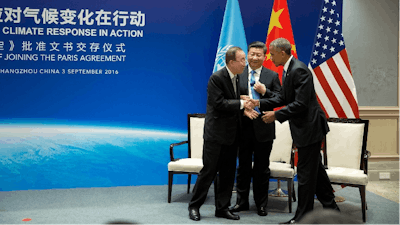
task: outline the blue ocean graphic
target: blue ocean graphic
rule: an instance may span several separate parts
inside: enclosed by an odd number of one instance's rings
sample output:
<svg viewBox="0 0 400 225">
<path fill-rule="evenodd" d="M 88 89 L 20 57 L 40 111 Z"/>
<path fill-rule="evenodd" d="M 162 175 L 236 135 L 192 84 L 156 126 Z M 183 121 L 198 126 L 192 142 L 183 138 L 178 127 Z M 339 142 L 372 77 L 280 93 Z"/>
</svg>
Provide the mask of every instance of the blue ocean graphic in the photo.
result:
<svg viewBox="0 0 400 225">
<path fill-rule="evenodd" d="M 96 127 L 47 125 L 26 125 L 22 124 L 14 125 L 1 124 L 0 129 L 0 191 L 36 189 L 72 188 L 125 186 L 142 185 L 167 185 L 167 165 L 170 159 L 169 154 L 169 144 L 187 140 L 187 133 L 171 133 L 163 131 L 154 131 L 143 129 L 129 129 Z M 175 157 L 187 157 L 187 145 L 175 148 Z M 178 176 L 174 183 L 185 183 L 187 178 Z"/>
</svg>

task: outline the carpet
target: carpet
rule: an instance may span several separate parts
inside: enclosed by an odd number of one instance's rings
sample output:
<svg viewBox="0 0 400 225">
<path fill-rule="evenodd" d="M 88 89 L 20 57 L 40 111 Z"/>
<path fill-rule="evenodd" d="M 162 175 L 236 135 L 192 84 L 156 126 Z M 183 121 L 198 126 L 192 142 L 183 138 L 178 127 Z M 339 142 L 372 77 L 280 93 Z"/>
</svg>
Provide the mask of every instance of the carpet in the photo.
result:
<svg viewBox="0 0 400 225">
<path fill-rule="evenodd" d="M 250 195 L 250 210 L 238 213 L 242 219 L 235 221 L 215 217 L 214 197 L 213 186 L 211 186 L 206 202 L 200 209 L 201 221 L 193 221 L 188 218 L 188 203 L 192 195 L 186 193 L 186 185 L 173 185 L 172 196 L 172 202 L 167 204 L 167 186 L 133 186 L 98 188 L 85 188 L 17 191 L 0 192 L 0 224 L 104 224 L 118 222 L 148 224 L 275 224 L 286 221 L 292 218 L 297 207 L 297 202 L 293 202 L 293 212 L 289 213 L 287 197 L 269 197 L 268 216 L 263 217 L 257 216 L 252 193 Z M 399 224 L 399 204 L 367 191 L 366 196 L 368 208 L 366 213 L 367 219 L 366 224 Z M 362 224 L 361 202 L 358 188 L 346 187 L 335 194 L 346 198 L 345 202 L 338 203 L 343 217 L 351 218 Z M 323 210 L 321 205 L 316 199 L 314 210 Z M 271 182 L 270 189 L 276 189 L 276 182 Z M 232 194 L 232 205 L 236 200 L 236 193 Z M 282 188 L 286 187 L 286 183 L 282 181 Z"/>
</svg>

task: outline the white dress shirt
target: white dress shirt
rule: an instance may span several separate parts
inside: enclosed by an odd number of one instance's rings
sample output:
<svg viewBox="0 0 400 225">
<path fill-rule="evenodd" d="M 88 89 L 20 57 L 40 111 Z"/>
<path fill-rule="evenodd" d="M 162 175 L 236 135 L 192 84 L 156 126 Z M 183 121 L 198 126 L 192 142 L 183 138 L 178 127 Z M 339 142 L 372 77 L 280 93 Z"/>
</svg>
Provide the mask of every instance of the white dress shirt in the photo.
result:
<svg viewBox="0 0 400 225">
<path fill-rule="evenodd" d="M 234 76 L 236 80 L 237 75 L 235 75 L 230 71 L 228 67 L 226 67 L 228 72 L 230 76 L 231 82 L 232 80 L 232 85 L 234 85 L 233 80 Z M 244 101 L 242 100 L 240 100 L 240 109 L 243 109 L 244 107 Z M 236 90 L 238 92 L 241 90 Z M 233 88 L 235 89 L 235 87 Z"/>
</svg>

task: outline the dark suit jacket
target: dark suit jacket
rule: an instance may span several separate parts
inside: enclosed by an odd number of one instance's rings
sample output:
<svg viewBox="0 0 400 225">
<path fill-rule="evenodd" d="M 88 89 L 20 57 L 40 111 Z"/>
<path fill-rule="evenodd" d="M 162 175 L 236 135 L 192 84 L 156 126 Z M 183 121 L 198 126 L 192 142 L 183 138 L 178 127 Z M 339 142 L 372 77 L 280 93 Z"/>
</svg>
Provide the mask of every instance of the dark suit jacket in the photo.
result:
<svg viewBox="0 0 400 225">
<path fill-rule="evenodd" d="M 311 72 L 304 63 L 293 57 L 287 70 L 285 82 L 279 95 L 269 99 L 260 100 L 261 105 L 266 104 L 275 107 L 285 105 L 287 106 L 275 112 L 276 119 L 281 123 L 289 119 L 291 133 L 294 143 L 299 147 L 304 147 L 322 140 L 323 138 L 329 130 L 326 117 L 319 104 L 316 98 L 312 74 Z"/>
<path fill-rule="evenodd" d="M 243 118 L 242 116 L 243 137 L 246 138 L 246 129 L 254 129 L 254 131 L 257 141 L 261 142 L 272 141 L 275 137 L 275 123 L 266 124 L 261 118 L 262 115 L 253 120 L 249 119 L 248 117 L 243 115 L 243 109 L 242 111 Z M 273 97 L 278 94 L 281 89 L 279 78 L 277 73 L 262 66 L 259 82 L 263 83 L 266 87 L 266 92 L 264 96 L 260 96 L 261 99 L 265 98 L 269 98 Z M 248 65 L 243 72 L 239 77 L 240 95 L 249 95 L 250 91 L 248 87 L 248 78 L 249 70 L 248 72 Z M 261 105 L 260 112 L 265 111 L 270 111 L 274 109 L 265 104 Z"/>
<path fill-rule="evenodd" d="M 238 80 L 236 83 L 237 85 L 236 90 L 238 90 L 236 96 L 235 93 L 230 76 L 226 67 L 225 67 L 211 75 L 208 83 L 207 94 L 207 104 L 203 140 L 214 142 L 225 145 L 230 145 L 234 143 L 238 129 L 240 125 L 240 106 Z"/>
</svg>

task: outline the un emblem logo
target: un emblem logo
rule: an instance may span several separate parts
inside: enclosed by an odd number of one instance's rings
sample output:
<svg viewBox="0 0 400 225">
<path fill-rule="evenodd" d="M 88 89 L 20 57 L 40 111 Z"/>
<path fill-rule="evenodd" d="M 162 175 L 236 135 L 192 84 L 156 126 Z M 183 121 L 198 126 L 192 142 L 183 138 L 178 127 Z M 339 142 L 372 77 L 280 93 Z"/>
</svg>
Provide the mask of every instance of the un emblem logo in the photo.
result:
<svg viewBox="0 0 400 225">
<path fill-rule="evenodd" d="M 226 45 L 228 46 L 220 47 L 219 46 L 217 53 L 213 70 L 213 72 L 217 71 L 224 67 L 226 63 L 225 62 L 225 55 L 228 49 L 234 45 Z"/>
</svg>

